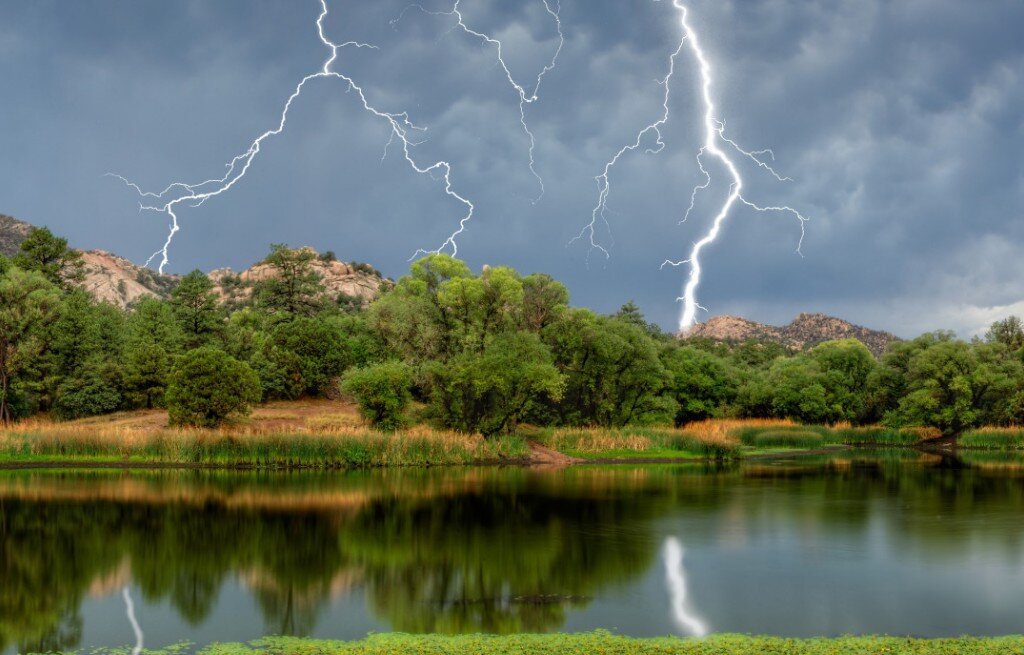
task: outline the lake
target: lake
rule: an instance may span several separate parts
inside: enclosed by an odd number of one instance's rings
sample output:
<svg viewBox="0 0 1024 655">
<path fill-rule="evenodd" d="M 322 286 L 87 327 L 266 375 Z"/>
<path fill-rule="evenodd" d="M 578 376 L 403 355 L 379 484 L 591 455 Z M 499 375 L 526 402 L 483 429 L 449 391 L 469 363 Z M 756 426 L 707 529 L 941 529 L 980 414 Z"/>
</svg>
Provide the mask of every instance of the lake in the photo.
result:
<svg viewBox="0 0 1024 655">
<path fill-rule="evenodd" d="M 128 601 L 148 646 L 252 639 L 272 633 L 355 639 L 373 631 L 449 632 L 583 631 L 601 628 L 636 636 L 730 632 L 802 636 L 877 633 L 921 636 L 994 635 L 1024 632 L 1024 466 L 1004 459 L 951 460 L 908 450 L 730 465 L 579 467 L 557 470 L 509 468 L 443 468 L 311 473 L 184 471 L 0 471 L 0 651 L 133 645 L 135 641 Z"/>
</svg>

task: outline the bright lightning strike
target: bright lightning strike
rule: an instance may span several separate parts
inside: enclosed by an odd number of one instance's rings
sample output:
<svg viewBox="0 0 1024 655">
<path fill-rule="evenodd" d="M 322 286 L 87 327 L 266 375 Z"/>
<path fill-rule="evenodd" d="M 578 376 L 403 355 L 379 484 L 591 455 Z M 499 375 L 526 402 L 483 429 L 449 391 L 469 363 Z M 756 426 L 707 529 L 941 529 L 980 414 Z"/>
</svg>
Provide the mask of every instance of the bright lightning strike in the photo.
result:
<svg viewBox="0 0 1024 655">
<path fill-rule="evenodd" d="M 745 151 L 734 141 L 725 136 L 725 123 L 715 118 L 715 106 L 711 94 L 712 76 L 711 67 L 700 45 L 697 35 L 688 22 L 688 9 L 678 0 L 673 0 L 673 6 L 679 12 L 683 35 L 680 47 L 687 43 L 698 64 L 701 82 L 701 91 L 704 108 L 704 126 L 705 140 L 697 156 L 698 165 L 705 181 L 693 188 L 689 206 L 682 220 L 686 221 L 693 209 L 697 194 L 710 186 L 712 177 L 704 165 L 702 157 L 707 154 L 717 159 L 727 169 L 732 180 L 727 198 L 714 217 L 711 227 L 704 236 L 693 244 L 688 259 L 677 262 L 667 260 L 662 265 L 678 266 L 689 263 L 690 273 L 679 300 L 683 303 L 679 324 L 680 332 L 688 331 L 696 322 L 697 309 L 703 309 L 696 300 L 696 293 L 701 277 L 700 254 L 705 247 L 715 241 L 732 207 L 737 201 L 759 212 L 785 212 L 794 215 L 800 223 L 801 234 L 796 253 L 801 253 L 806 217 L 796 210 L 787 206 L 760 206 L 742 197 L 743 180 L 737 167 L 724 148 L 729 148 L 750 159 L 780 182 L 791 179 L 780 175 L 761 156 L 768 155 L 774 162 L 774 154 L 771 150 Z"/>
<path fill-rule="evenodd" d="M 349 76 L 333 68 L 341 49 L 348 48 L 377 48 L 373 45 L 351 41 L 336 43 L 326 35 L 323 24 L 328 12 L 327 0 L 320 0 L 321 10 L 316 22 L 318 37 L 330 51 L 320 70 L 307 75 L 300 80 L 284 105 L 277 126 L 264 132 L 252 142 L 246 151 L 234 157 L 226 166 L 227 170 L 223 177 L 210 179 L 197 183 L 173 182 L 160 192 L 147 192 L 121 175 L 108 174 L 118 178 L 151 204 L 140 203 L 140 210 L 152 211 L 166 214 L 170 220 L 170 229 L 163 246 L 146 261 L 147 266 L 159 257 L 158 270 L 162 273 L 169 261 L 169 250 L 176 234 L 180 229 L 177 212 L 180 206 L 197 207 L 209 199 L 225 193 L 244 177 L 261 150 L 264 141 L 284 131 L 292 103 L 300 96 L 307 82 L 321 78 L 334 78 L 346 83 L 346 92 L 355 91 L 364 110 L 387 123 L 390 128 L 389 144 L 397 140 L 401 143 L 404 156 L 411 168 L 418 174 L 440 174 L 445 194 L 462 204 L 466 210 L 457 227 L 434 253 L 450 249 L 453 255 L 457 254 L 457 238 L 465 229 L 473 214 L 475 208 L 472 202 L 455 191 L 451 179 L 451 164 L 443 159 L 428 165 L 421 165 L 412 157 L 411 148 L 418 144 L 410 138 L 413 132 L 426 130 L 411 122 L 406 112 L 391 113 L 380 110 L 370 104 L 363 89 Z"/>
<path fill-rule="evenodd" d="M 539 98 L 539 92 L 543 79 L 547 73 L 554 69 L 565 42 L 560 15 L 560 3 L 556 3 L 553 8 L 549 0 L 542 0 L 545 10 L 554 22 L 559 42 L 551 59 L 537 75 L 530 89 L 516 81 L 504 58 L 502 42 L 485 33 L 476 30 L 468 26 L 460 9 L 461 0 L 456 0 L 450 11 L 431 11 L 418 4 L 409 5 L 390 23 L 394 25 L 400 21 L 408 10 L 415 9 L 432 16 L 449 16 L 457 19 L 453 29 L 458 28 L 467 34 L 495 48 L 497 61 L 502 69 L 509 84 L 518 96 L 521 128 L 529 141 L 529 170 L 537 181 L 539 188 L 539 194 L 533 201 L 534 205 L 542 198 L 545 192 L 544 180 L 536 169 L 535 156 L 536 140 L 526 121 L 526 105 L 536 102 Z"/>
</svg>

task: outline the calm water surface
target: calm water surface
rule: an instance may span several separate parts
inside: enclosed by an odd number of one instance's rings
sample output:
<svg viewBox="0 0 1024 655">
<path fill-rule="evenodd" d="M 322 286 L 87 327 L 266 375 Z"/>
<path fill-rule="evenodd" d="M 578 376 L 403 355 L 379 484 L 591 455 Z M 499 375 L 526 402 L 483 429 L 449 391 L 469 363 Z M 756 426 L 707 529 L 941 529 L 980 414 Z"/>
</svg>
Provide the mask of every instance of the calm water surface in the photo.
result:
<svg viewBox="0 0 1024 655">
<path fill-rule="evenodd" d="M 627 467 L 532 471 L 513 469 L 398 470 L 345 473 L 96 472 L 0 471 L 0 652 L 135 644 L 124 595 L 130 596 L 148 648 L 187 640 L 198 644 L 282 634 L 356 639 L 371 631 L 456 632 L 574 631 L 604 628 L 636 636 L 734 631 L 798 636 L 877 633 L 929 636 L 1024 633 L 1024 468 L 1004 461 L 953 462 L 906 452 L 725 467 Z"/>
</svg>

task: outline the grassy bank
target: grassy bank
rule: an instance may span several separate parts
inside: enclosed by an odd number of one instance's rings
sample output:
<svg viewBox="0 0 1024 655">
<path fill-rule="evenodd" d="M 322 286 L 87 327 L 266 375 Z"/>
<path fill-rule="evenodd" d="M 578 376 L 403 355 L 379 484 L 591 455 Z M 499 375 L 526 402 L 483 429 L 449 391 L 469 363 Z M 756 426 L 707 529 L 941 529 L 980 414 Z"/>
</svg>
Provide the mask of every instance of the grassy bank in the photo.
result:
<svg viewBox="0 0 1024 655">
<path fill-rule="evenodd" d="M 540 428 L 524 426 L 514 435 L 490 439 L 417 425 L 395 433 L 381 433 L 368 428 L 351 402 L 318 400 L 273 403 L 257 408 L 251 417 L 216 430 L 168 428 L 166 411 L 154 410 L 124 413 L 60 423 L 43 418 L 21 422 L 0 431 L 0 466 L 53 464 L 162 465 L 274 468 L 360 468 L 386 466 L 412 466 L 535 461 L 550 464 L 552 458 L 531 447 L 531 441 L 573 458 L 595 462 L 718 460 L 824 450 L 841 446 L 872 447 L 907 447 L 938 434 L 936 430 L 869 427 L 802 425 L 778 419 L 716 419 L 692 423 L 680 428 L 661 426 L 632 426 L 620 428 Z M 966 433 L 959 442 L 965 450 L 1008 454 L 1024 451 L 1024 428 L 985 428 Z"/>
<path fill-rule="evenodd" d="M 729 436 L 725 425 L 709 422 L 695 429 L 680 429 L 665 427 L 589 428 L 553 428 L 525 430 L 521 433 L 528 438 L 567 455 L 587 460 L 602 459 L 674 459 L 731 459 L 740 456 L 740 443 Z"/>
<path fill-rule="evenodd" d="M 989 427 L 968 431 L 960 438 L 960 445 L 964 447 L 991 450 L 1024 450 L 1024 428 L 1001 428 Z"/>
<path fill-rule="evenodd" d="M 832 639 L 794 639 L 729 635 L 718 635 L 703 639 L 689 639 L 670 637 L 639 639 L 617 636 L 604 632 L 579 634 L 521 635 L 500 636 L 478 635 L 455 636 L 387 634 L 373 635 L 363 640 L 346 642 L 282 638 L 267 639 L 251 644 L 219 644 L 202 649 L 203 655 L 529 655 L 842 655 L 894 654 L 915 655 L 992 655 L 1024 652 L 1024 637 L 928 639 L 916 639 L 889 637 L 844 637 Z"/>
<path fill-rule="evenodd" d="M 0 436 L 0 464 L 82 463 L 137 465 L 182 465 L 269 468 L 358 468 L 384 466 L 415 466 L 483 463 L 526 458 L 530 450 L 523 439 L 513 436 L 487 440 L 477 435 L 466 435 L 420 428 L 397 434 L 384 434 L 365 430 L 335 429 L 313 433 L 292 431 L 262 432 L 251 431 L 171 430 L 142 433 L 127 431 L 87 431 L 58 427 L 35 427 L 10 430 Z"/>
</svg>

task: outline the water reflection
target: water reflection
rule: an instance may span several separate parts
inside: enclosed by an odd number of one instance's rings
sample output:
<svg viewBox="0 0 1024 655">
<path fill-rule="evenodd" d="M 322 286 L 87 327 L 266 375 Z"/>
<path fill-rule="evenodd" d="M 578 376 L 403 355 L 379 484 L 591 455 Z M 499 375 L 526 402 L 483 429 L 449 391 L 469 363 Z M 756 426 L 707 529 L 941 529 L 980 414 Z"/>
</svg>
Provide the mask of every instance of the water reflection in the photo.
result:
<svg viewBox="0 0 1024 655">
<path fill-rule="evenodd" d="M 129 587 L 125 586 L 122 590 L 122 594 L 126 608 L 126 614 L 133 631 L 136 641 L 134 646 L 131 651 L 131 655 L 139 655 L 144 647 L 144 635 L 139 623 L 135 615 L 134 603 L 131 596 Z"/>
<path fill-rule="evenodd" d="M 954 468 L 933 457 L 902 451 L 877 456 L 859 455 L 720 468 L 690 467 L 584 468 L 542 472 L 492 468 L 313 474 L 185 472 L 0 472 L 0 649 L 43 651 L 125 643 L 124 610 L 145 607 L 148 641 L 155 632 L 183 640 L 200 633 L 221 639 L 235 624 L 251 626 L 252 634 L 358 636 L 379 628 L 419 632 L 500 632 L 614 628 L 633 634 L 663 634 L 674 629 L 663 612 L 667 584 L 673 617 L 688 635 L 711 630 L 805 634 L 872 632 L 947 634 L 1019 631 L 1019 622 L 1007 613 L 1024 603 L 1024 494 L 1020 462 L 981 460 Z M 104 602 L 130 584 L 134 595 L 115 617 L 97 618 Z M 674 534 L 686 534 L 685 563 L 683 545 Z M 699 613 L 691 601 L 699 589 Z M 656 565 L 660 547 L 665 569 Z M 942 593 L 953 595 L 936 608 Z"/>
<path fill-rule="evenodd" d="M 663 547 L 663 556 L 666 573 L 666 583 L 668 588 L 672 613 L 677 625 L 687 633 L 694 636 L 705 636 L 708 632 L 707 626 L 691 611 L 687 597 L 687 587 L 683 560 L 684 550 L 682 545 L 676 537 L 668 537 Z"/>
</svg>

